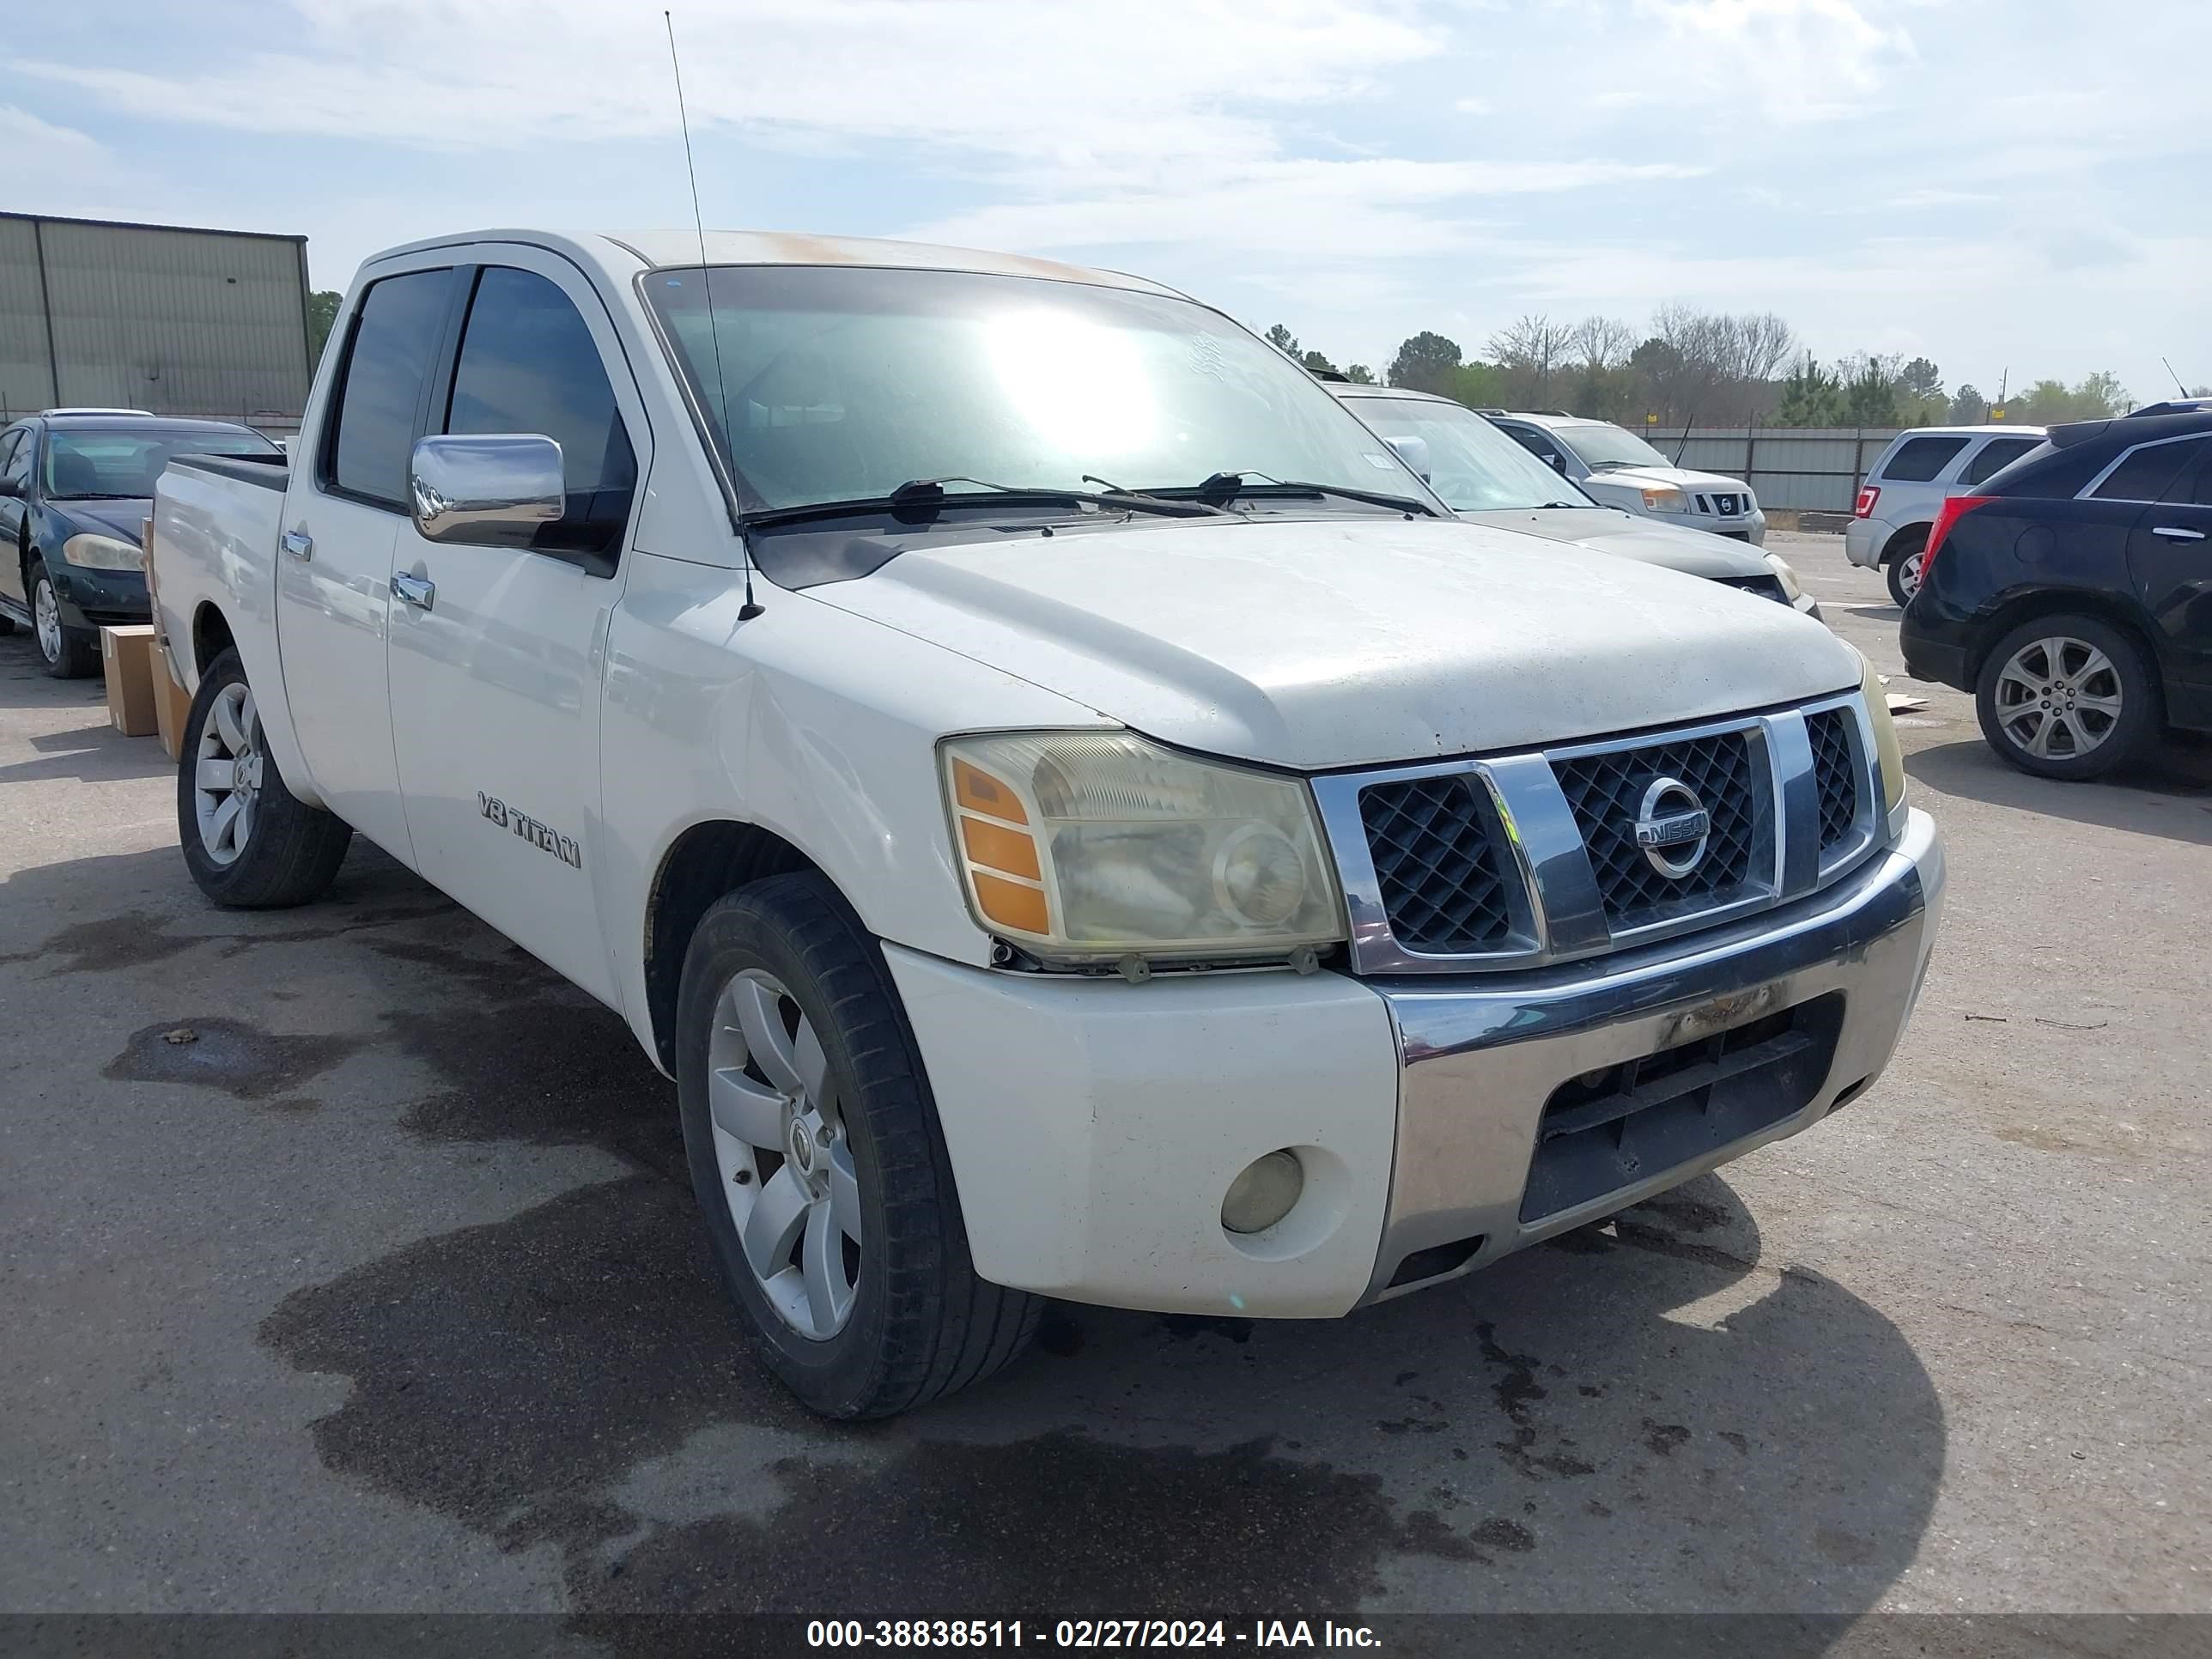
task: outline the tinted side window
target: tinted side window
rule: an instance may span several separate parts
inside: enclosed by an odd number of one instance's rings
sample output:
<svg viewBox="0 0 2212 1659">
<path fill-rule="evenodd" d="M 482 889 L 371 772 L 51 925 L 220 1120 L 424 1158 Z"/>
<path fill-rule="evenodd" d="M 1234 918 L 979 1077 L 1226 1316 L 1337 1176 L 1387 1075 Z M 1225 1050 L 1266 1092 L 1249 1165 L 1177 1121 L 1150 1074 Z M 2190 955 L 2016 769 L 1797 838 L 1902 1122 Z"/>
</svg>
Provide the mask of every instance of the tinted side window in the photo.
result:
<svg viewBox="0 0 2212 1659">
<path fill-rule="evenodd" d="M 2194 440 L 2144 446 L 2128 453 L 2092 493 L 2097 500 L 2157 501 L 2190 465 L 2202 454 L 2212 440 Z"/>
<path fill-rule="evenodd" d="M 1504 427 L 1504 430 L 1525 449 L 1542 459 L 1555 465 L 1564 459 L 1561 451 L 1547 435 L 1534 429 L 1516 425 Z"/>
<path fill-rule="evenodd" d="M 2164 502 L 2201 506 L 2212 505 L 2212 439 L 2205 439 L 2196 443 L 2173 446 L 2191 452 L 2193 466 L 2184 468 L 2160 495 Z"/>
<path fill-rule="evenodd" d="M 23 487 L 27 485 L 32 447 L 28 428 L 21 428 L 0 436 L 0 477 Z"/>
<path fill-rule="evenodd" d="M 2002 438 L 1990 441 L 1970 459 L 1961 474 L 1960 482 L 1972 486 L 1984 482 L 2002 468 L 2038 446 L 2039 440 L 2029 438 Z"/>
<path fill-rule="evenodd" d="M 400 510 L 405 502 L 409 463 L 424 380 L 439 344 L 450 289 L 451 271 L 440 270 L 381 279 L 367 291 L 352 336 L 342 382 L 333 399 L 334 424 L 324 448 L 324 483 Z"/>
<path fill-rule="evenodd" d="M 1933 481 L 1969 441 L 1963 436 L 1926 436 L 1909 438 L 1893 453 L 1879 474 L 1883 480 L 1905 482 Z"/>
<path fill-rule="evenodd" d="M 634 455 L 597 345 L 573 302 L 551 282 L 535 272 L 492 266 L 482 271 L 459 349 L 445 429 L 453 434 L 534 433 L 551 437 L 561 446 L 568 508 L 561 520 L 541 530 L 532 544 L 550 550 L 604 552 L 616 545 L 628 518 L 636 476 Z"/>
</svg>

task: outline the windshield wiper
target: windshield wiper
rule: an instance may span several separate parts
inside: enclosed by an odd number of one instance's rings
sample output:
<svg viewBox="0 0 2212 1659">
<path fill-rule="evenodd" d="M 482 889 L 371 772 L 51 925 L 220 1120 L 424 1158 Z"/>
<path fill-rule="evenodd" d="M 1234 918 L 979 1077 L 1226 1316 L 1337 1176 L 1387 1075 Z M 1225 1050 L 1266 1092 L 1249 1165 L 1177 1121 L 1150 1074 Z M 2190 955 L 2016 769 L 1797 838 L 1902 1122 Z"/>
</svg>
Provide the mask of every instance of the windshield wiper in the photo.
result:
<svg viewBox="0 0 2212 1659">
<path fill-rule="evenodd" d="M 773 526 L 888 511 L 896 518 L 918 523 L 933 520 L 947 504 L 969 505 L 994 501 L 1008 506 L 1051 507 L 1086 505 L 1121 508 L 1175 517 L 1212 516 L 1221 510 L 1199 501 L 1176 501 L 1132 493 L 1098 494 L 1084 490 L 1006 485 L 960 475 L 908 480 L 884 495 L 752 510 L 740 514 L 740 523 L 750 526 Z M 948 492 L 945 484 L 965 483 L 979 486 L 975 491 Z"/>
<path fill-rule="evenodd" d="M 1215 471 L 1195 488 L 1200 498 L 1226 502 L 1246 492 L 1244 478 L 1258 478 L 1277 489 L 1347 499 L 1425 516 L 1440 516 L 1433 507 L 1419 498 L 1383 492 L 1276 477 L 1255 469 Z"/>
<path fill-rule="evenodd" d="M 1114 501 L 1153 504 L 1163 507 L 1180 508 L 1194 506 L 1202 507 L 1207 514 L 1235 517 L 1227 508 L 1200 501 L 1180 501 L 1153 493 L 1131 489 L 1095 475 L 1080 475 L 1082 482 L 1100 484 Z"/>
</svg>

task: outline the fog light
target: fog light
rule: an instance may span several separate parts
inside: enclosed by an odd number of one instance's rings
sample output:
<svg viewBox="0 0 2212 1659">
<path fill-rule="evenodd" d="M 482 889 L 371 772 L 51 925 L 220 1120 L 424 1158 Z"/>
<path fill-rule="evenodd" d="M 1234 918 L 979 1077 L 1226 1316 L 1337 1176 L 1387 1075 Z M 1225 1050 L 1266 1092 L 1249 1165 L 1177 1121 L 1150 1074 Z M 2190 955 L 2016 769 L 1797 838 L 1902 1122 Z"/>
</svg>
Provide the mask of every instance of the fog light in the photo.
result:
<svg viewBox="0 0 2212 1659">
<path fill-rule="evenodd" d="M 1296 1155 L 1285 1149 L 1267 1153 L 1245 1168 L 1230 1185 L 1222 1205 L 1221 1221 L 1225 1231 L 1241 1234 L 1259 1233 L 1278 1222 L 1295 1206 L 1304 1187 L 1304 1171 Z"/>
</svg>

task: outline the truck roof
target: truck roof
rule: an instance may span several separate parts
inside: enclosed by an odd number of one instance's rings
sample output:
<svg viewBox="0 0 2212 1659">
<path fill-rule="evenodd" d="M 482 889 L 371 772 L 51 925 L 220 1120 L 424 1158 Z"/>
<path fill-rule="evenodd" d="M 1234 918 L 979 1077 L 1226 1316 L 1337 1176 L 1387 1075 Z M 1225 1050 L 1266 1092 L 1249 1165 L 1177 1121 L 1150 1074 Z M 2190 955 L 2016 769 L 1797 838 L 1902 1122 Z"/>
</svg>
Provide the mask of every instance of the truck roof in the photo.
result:
<svg viewBox="0 0 2212 1659">
<path fill-rule="evenodd" d="M 560 232 L 510 228 L 487 229 L 427 239 L 388 250 L 378 257 L 482 242 L 508 242 L 547 247 L 592 260 L 612 275 L 625 278 L 637 270 L 698 265 L 703 239 L 706 261 L 711 264 L 843 266 L 942 270 L 1041 278 L 1182 297 L 1176 290 L 1135 276 L 1022 255 L 912 242 L 790 232 L 714 230 L 667 229 L 611 232 Z"/>
</svg>

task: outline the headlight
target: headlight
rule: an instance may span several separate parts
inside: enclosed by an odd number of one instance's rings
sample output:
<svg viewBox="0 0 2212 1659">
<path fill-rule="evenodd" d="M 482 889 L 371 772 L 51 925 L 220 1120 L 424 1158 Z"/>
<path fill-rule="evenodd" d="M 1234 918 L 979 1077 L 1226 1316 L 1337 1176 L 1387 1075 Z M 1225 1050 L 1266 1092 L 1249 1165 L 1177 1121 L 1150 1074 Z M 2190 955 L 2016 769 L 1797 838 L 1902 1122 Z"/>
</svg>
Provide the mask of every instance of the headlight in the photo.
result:
<svg viewBox="0 0 2212 1659">
<path fill-rule="evenodd" d="M 1127 954 L 1190 957 L 1272 957 L 1342 939 L 1341 903 L 1304 781 L 1180 756 L 1129 733 L 1045 732 L 956 738 L 940 745 L 942 777 L 969 902 L 983 927 L 1051 960 L 1108 960 Z"/>
<path fill-rule="evenodd" d="M 1768 553 L 1762 556 L 1779 581 L 1786 598 L 1793 604 L 1803 595 L 1802 586 L 1792 568 L 1778 555 Z"/>
<path fill-rule="evenodd" d="M 1893 841 L 1904 831 L 1907 784 L 1900 744 L 1882 684 L 1871 663 L 1861 653 L 1863 668 L 1862 688 L 1868 708 L 1881 779 L 1890 837 Z"/>
<path fill-rule="evenodd" d="M 1680 489 L 1668 486 L 1650 487 L 1642 488 L 1641 494 L 1645 511 L 1668 514 L 1680 514 L 1689 512 L 1688 495 Z"/>
<path fill-rule="evenodd" d="M 68 563 L 87 568 L 106 570 L 142 570 L 144 553 L 138 544 L 102 534 L 82 533 L 70 537 L 64 544 L 63 556 Z"/>
</svg>

